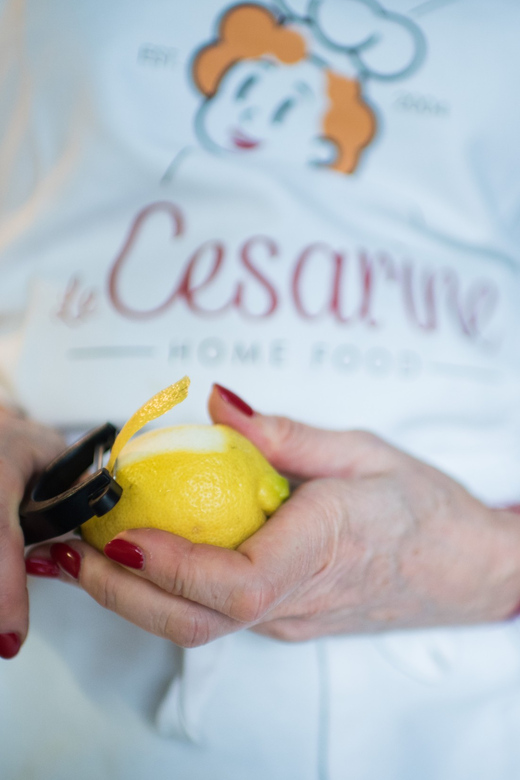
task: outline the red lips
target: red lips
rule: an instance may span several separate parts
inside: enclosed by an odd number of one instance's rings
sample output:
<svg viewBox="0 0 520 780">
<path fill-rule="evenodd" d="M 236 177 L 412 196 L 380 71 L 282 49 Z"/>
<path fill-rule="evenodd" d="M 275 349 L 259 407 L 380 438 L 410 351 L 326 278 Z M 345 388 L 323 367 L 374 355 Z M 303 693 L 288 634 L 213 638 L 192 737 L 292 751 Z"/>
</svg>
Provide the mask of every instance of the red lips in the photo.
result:
<svg viewBox="0 0 520 780">
<path fill-rule="evenodd" d="M 255 139 L 248 136 L 242 131 L 238 129 L 233 129 L 231 136 L 231 141 L 234 146 L 239 149 L 244 150 L 251 150 L 256 148 L 260 145 L 260 141 Z"/>
</svg>

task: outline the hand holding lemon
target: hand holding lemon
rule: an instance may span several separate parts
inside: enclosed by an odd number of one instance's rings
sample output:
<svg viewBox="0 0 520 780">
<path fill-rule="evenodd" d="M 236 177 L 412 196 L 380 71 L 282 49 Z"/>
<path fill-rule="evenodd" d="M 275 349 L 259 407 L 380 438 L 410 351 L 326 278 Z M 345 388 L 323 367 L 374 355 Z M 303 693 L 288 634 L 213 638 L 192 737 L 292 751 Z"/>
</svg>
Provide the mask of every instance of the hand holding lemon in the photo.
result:
<svg viewBox="0 0 520 780">
<path fill-rule="evenodd" d="M 518 580 L 511 573 L 520 557 L 520 529 L 517 516 L 504 510 L 490 510 L 443 473 L 395 449 L 374 435 L 357 431 L 327 431 L 282 418 L 254 413 L 231 392 L 215 386 L 209 400 L 210 415 L 218 427 L 228 426 L 259 447 L 275 468 L 303 482 L 259 529 L 233 549 L 193 541 L 155 528 L 132 528 L 118 532 L 101 553 L 79 539 L 51 547 L 52 559 L 99 603 L 149 631 L 186 647 L 197 646 L 246 627 L 285 641 L 300 641 L 324 635 L 371 632 L 438 625 L 465 624 L 501 619 L 512 613 L 518 602 Z M 188 451 L 184 443 L 168 444 L 150 438 L 148 482 L 158 450 L 172 457 Z M 121 463 L 120 477 L 148 453 L 137 454 L 137 438 Z M 264 470 L 254 465 L 253 494 L 260 505 Z M 190 439 L 191 450 L 199 460 L 206 444 Z M 217 458 L 227 453 L 210 444 Z M 38 556 L 49 554 L 44 547 L 33 553 Z M 205 500 L 197 498 L 199 509 Z"/>
<path fill-rule="evenodd" d="M 110 512 L 102 517 L 95 517 L 81 527 L 82 537 L 100 551 L 120 532 L 130 528 L 155 528 L 178 534 L 191 541 L 235 548 L 255 532 L 289 495 L 288 482 L 272 468 L 256 447 L 240 434 L 226 426 L 185 425 L 160 429 L 132 438 L 143 425 L 161 415 L 185 399 L 190 381 L 186 377 L 151 399 L 132 416 L 114 443 L 107 469 L 113 472 L 123 491 L 122 498 Z"/>
</svg>

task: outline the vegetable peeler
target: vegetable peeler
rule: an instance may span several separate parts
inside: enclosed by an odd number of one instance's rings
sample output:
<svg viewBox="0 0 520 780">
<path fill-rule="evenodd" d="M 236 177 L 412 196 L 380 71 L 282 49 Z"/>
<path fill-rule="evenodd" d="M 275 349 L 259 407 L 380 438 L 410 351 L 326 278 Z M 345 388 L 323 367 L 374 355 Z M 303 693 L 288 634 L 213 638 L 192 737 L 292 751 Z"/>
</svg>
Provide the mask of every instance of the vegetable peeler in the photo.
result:
<svg viewBox="0 0 520 780">
<path fill-rule="evenodd" d="M 45 541 L 72 531 L 85 522 L 95 516 L 101 517 L 114 507 L 122 495 L 122 488 L 102 464 L 104 454 L 112 447 L 118 431 L 110 422 L 94 429 L 69 447 L 45 468 L 29 485 L 19 511 L 25 546 Z M 86 474 L 93 466 L 95 472 Z"/>
</svg>

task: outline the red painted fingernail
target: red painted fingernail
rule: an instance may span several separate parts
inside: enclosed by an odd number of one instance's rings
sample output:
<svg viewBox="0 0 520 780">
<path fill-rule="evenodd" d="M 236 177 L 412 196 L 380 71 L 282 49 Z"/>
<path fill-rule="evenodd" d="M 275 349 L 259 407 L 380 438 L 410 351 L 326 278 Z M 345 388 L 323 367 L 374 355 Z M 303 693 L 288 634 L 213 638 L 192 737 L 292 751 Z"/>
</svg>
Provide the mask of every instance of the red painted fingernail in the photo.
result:
<svg viewBox="0 0 520 780">
<path fill-rule="evenodd" d="M 81 557 L 78 552 L 68 545 L 63 543 L 54 543 L 50 549 L 50 553 L 53 560 L 65 573 L 77 580 L 79 577 L 81 562 Z"/>
<path fill-rule="evenodd" d="M 236 394 L 220 385 L 216 384 L 214 386 L 222 399 L 233 406 L 239 411 L 249 417 L 254 416 L 254 410 L 244 401 L 238 396 Z"/>
<path fill-rule="evenodd" d="M 114 539 L 105 546 L 104 552 L 107 557 L 116 562 L 125 566 L 135 569 L 143 569 L 144 565 L 144 554 L 140 548 L 131 543 L 121 539 Z"/>
<path fill-rule="evenodd" d="M 25 563 L 26 571 L 29 575 L 44 577 L 56 578 L 60 576 L 60 570 L 58 565 L 53 560 L 35 557 L 31 557 L 26 559 Z"/>
<path fill-rule="evenodd" d="M 0 635 L 0 657 L 6 659 L 13 658 L 19 652 L 21 645 L 21 640 L 17 633 L 4 633 Z"/>
</svg>

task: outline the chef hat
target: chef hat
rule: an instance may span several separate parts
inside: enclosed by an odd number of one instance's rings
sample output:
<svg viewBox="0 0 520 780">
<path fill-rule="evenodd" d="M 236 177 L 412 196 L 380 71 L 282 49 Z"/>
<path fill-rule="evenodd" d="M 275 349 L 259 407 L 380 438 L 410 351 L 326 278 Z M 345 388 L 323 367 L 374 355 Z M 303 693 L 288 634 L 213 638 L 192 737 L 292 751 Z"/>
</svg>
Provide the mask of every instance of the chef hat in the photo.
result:
<svg viewBox="0 0 520 780">
<path fill-rule="evenodd" d="M 421 64 L 425 51 L 424 35 L 414 21 L 403 15 L 387 11 L 375 0 L 277 0 L 278 8 L 291 20 L 310 23 L 315 37 L 330 51 L 346 57 L 354 63 L 360 76 L 388 80 L 400 78 L 410 74 Z"/>
</svg>

